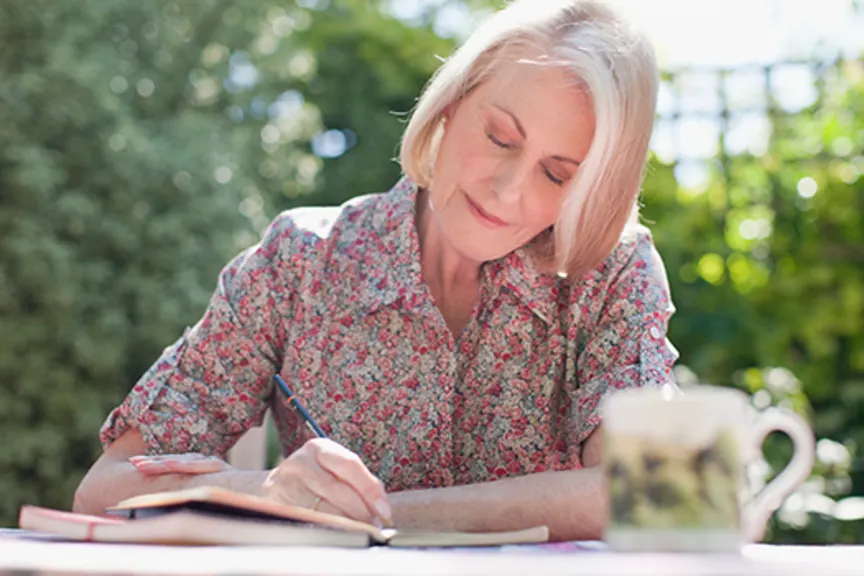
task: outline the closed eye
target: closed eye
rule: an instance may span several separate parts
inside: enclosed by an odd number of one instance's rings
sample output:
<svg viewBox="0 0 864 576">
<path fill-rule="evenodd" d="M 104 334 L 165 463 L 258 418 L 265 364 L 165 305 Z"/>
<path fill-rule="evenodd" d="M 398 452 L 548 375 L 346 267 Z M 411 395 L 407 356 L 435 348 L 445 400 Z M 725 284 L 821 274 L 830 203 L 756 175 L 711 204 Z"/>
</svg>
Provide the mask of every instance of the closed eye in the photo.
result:
<svg viewBox="0 0 864 576">
<path fill-rule="evenodd" d="M 504 142 L 495 136 L 491 131 L 486 131 L 487 138 L 497 147 L 508 150 L 514 148 L 514 145 L 509 143 Z M 549 169 L 544 166 L 542 168 L 545 175 L 551 182 L 557 186 L 563 186 L 565 180 L 561 178 L 556 177 Z"/>
<path fill-rule="evenodd" d="M 511 149 L 514 145 L 503 142 L 499 139 L 493 134 L 491 132 L 487 132 L 487 136 L 490 141 L 497 146 L 504 149 Z"/>
<path fill-rule="evenodd" d="M 555 176 L 549 169 L 544 167 L 543 171 L 547 178 L 557 186 L 563 186 L 564 180 Z"/>
</svg>

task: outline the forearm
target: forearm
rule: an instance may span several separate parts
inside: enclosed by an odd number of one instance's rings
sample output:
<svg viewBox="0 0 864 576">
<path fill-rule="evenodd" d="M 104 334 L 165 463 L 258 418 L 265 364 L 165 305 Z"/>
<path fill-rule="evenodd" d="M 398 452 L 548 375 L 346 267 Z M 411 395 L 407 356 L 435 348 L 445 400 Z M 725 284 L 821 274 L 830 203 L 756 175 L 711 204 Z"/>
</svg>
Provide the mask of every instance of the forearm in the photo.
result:
<svg viewBox="0 0 864 576">
<path fill-rule="evenodd" d="M 73 511 L 89 514 L 103 514 L 106 507 L 114 505 L 124 499 L 144 494 L 191 488 L 201 486 L 218 486 L 235 491 L 261 495 L 263 484 L 269 471 L 254 470 L 250 471 L 232 469 L 220 472 L 199 475 L 171 474 L 148 476 L 141 473 L 130 462 L 123 460 L 103 460 L 93 467 L 82 482 L 75 494 Z"/>
<path fill-rule="evenodd" d="M 573 471 L 547 472 L 492 482 L 445 488 L 399 492 L 389 495 L 394 511 L 394 521 L 397 527 L 421 527 L 425 529 L 472 531 L 493 531 L 516 530 L 544 524 L 550 528 L 550 539 L 556 541 L 569 540 L 598 539 L 602 537 L 606 514 L 607 497 L 601 468 L 588 468 Z"/>
</svg>

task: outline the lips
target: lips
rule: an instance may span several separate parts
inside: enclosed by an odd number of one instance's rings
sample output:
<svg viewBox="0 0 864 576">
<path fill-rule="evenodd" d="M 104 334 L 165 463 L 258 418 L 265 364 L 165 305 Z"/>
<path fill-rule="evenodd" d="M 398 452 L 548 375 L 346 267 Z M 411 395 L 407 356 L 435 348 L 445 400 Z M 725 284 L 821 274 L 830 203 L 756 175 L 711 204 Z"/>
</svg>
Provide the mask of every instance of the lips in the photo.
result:
<svg viewBox="0 0 864 576">
<path fill-rule="evenodd" d="M 480 222 L 482 224 L 490 228 L 500 228 L 508 225 L 507 221 L 504 221 L 483 209 L 479 204 L 475 202 L 466 194 L 466 198 L 469 208 L 472 213 Z"/>
</svg>

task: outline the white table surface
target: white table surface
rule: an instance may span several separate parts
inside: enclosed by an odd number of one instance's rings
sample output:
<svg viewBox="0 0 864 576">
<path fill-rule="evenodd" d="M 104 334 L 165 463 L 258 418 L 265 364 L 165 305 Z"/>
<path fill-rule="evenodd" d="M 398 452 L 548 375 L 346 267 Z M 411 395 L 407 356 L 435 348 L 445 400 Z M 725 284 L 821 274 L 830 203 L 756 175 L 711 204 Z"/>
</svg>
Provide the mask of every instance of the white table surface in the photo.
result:
<svg viewBox="0 0 864 576">
<path fill-rule="evenodd" d="M 0 530 L 0 573 L 16 571 L 33 574 L 233 575 L 272 574 L 323 575 L 335 574 L 372 575 L 514 574 L 534 576 L 558 574 L 590 575 L 726 576 L 739 575 L 816 576 L 864 575 L 864 547 L 796 547 L 756 545 L 745 547 L 740 555 L 694 554 L 626 554 L 610 552 L 597 543 L 589 543 L 584 550 L 558 550 L 554 547 L 515 546 L 499 548 L 438 550 L 393 549 L 381 547 L 362 549 L 259 547 L 176 547 L 62 542 L 36 538 L 22 538 L 19 532 Z"/>
</svg>

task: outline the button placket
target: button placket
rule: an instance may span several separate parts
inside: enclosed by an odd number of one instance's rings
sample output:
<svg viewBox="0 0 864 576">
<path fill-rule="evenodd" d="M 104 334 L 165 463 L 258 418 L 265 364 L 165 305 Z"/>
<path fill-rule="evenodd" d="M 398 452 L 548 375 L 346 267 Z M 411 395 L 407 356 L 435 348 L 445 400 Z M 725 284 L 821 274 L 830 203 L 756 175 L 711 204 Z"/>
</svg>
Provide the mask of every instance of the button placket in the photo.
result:
<svg viewBox="0 0 864 576">
<path fill-rule="evenodd" d="M 455 364 L 454 357 L 454 351 L 450 348 L 443 350 L 439 350 L 436 366 L 438 370 L 438 385 L 445 394 L 445 401 L 449 404 L 451 395 L 453 391 L 453 369 Z"/>
<path fill-rule="evenodd" d="M 454 409 L 454 390 L 455 348 L 451 339 L 446 343 L 450 344 L 438 350 L 438 360 L 437 364 L 441 406 L 440 413 L 440 426 L 438 431 L 440 446 L 440 451 L 438 459 L 441 474 L 446 471 L 449 475 L 449 467 L 453 461 L 454 449 L 453 413 Z"/>
</svg>

